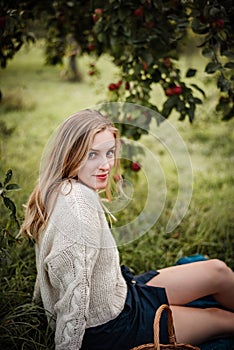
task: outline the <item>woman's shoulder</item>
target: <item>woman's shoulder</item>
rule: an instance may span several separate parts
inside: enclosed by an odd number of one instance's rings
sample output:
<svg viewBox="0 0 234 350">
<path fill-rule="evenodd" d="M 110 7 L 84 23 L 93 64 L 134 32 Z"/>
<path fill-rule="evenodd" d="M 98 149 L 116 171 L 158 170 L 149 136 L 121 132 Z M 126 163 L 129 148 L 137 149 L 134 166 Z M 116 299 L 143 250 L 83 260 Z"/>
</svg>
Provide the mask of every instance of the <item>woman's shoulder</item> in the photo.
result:
<svg viewBox="0 0 234 350">
<path fill-rule="evenodd" d="M 56 207 L 58 208 L 60 207 L 67 208 L 68 212 L 72 212 L 76 214 L 76 218 L 78 216 L 82 218 L 91 218 L 98 217 L 103 210 L 103 209 L 100 203 L 100 199 L 98 193 L 94 190 L 81 183 L 71 180 L 73 181 L 66 181 L 62 186 L 59 194 L 57 200 Z"/>
<path fill-rule="evenodd" d="M 68 198 L 75 197 L 76 199 L 80 199 L 83 201 L 87 202 L 91 200 L 91 201 L 98 200 L 98 193 L 94 190 L 84 184 L 74 180 L 70 180 L 72 181 L 65 181 L 62 186 L 61 189 L 60 194 Z"/>
</svg>

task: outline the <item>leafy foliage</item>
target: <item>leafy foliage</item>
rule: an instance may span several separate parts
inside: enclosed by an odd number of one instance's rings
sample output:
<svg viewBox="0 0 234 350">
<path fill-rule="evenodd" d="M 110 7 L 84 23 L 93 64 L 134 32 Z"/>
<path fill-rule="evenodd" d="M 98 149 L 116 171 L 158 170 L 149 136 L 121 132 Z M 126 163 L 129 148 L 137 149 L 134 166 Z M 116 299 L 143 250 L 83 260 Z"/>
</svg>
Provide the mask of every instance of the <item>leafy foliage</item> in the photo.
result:
<svg viewBox="0 0 234 350">
<path fill-rule="evenodd" d="M 0 6 L 0 47 L 1 45 L 0 54 L 0 59 L 1 67 L 5 68 L 9 59 L 13 58 L 16 52 L 20 50 L 24 42 L 34 42 L 34 38 L 33 34 L 29 30 L 29 24 L 30 18 L 28 8 L 29 4 L 19 1 L 12 1 L 2 0 Z"/>
<path fill-rule="evenodd" d="M 53 333 L 49 328 L 45 315 L 43 306 L 32 303 L 32 295 L 36 272 L 34 263 L 35 259 L 34 246 L 27 241 L 22 241 L 16 237 L 19 227 L 19 221 L 17 217 L 16 206 L 13 200 L 9 198 L 8 193 L 19 190 L 19 185 L 11 183 L 12 175 L 12 170 L 8 170 L 5 176 L 3 183 L 0 183 L 0 193 L 4 206 L 11 212 L 6 224 L 1 217 L 0 226 L 1 230 L 0 243 L 0 281 L 1 285 L 0 300 L 0 339 L 1 347 L 7 350 L 14 349 L 30 349 L 40 350 L 45 349 L 49 350 L 54 348 Z"/>
<path fill-rule="evenodd" d="M 168 118 L 174 109 L 178 112 L 180 121 L 188 118 L 191 123 L 194 118 L 197 105 L 202 103 L 201 97 L 206 96 L 200 87 L 186 83 L 175 62 L 180 58 L 180 43 L 184 40 L 188 42 L 191 38 L 190 31 L 201 42 L 198 48 L 208 60 L 204 70 L 208 75 L 213 75 L 220 93 L 217 110 L 221 112 L 225 121 L 232 118 L 234 114 L 233 68 L 234 64 L 233 46 L 234 32 L 233 22 L 234 12 L 233 2 L 229 0 L 216 0 L 211 2 L 207 0 L 169 0 L 165 1 L 153 0 L 102 1 L 104 0 L 84 1 L 61 0 L 54 2 L 46 0 L 39 2 L 33 0 L 25 2 L 18 0 L 13 3 L 4 1 L 1 6 L 0 29 L 1 33 L 0 52 L 1 66 L 5 67 L 8 59 L 13 57 L 25 41 L 35 40 L 30 31 L 37 18 L 41 18 L 40 26 L 44 29 L 46 40 L 46 59 L 48 64 L 61 64 L 66 53 L 66 38 L 71 33 L 79 44 L 82 53 L 88 53 L 97 57 L 105 53 L 111 54 L 115 64 L 121 68 L 121 79 L 119 84 L 109 82 L 110 100 L 124 100 L 150 107 L 162 113 L 164 117 Z M 162 88 L 166 99 L 162 107 L 157 106 L 157 102 L 150 102 L 150 93 L 157 83 Z M 191 67 L 185 76 L 192 79 L 196 75 L 196 71 Z M 202 93 L 196 97 L 196 92 Z"/>
<path fill-rule="evenodd" d="M 9 226 L 12 222 L 16 224 L 19 229 L 19 225 L 20 226 L 16 213 L 16 207 L 13 201 L 8 197 L 8 193 L 12 191 L 15 191 L 20 189 L 20 187 L 16 184 L 15 183 L 11 184 L 9 182 L 11 181 L 12 175 L 12 171 L 11 169 L 7 171 L 3 184 L 0 181 L 0 195 L 6 208 L 10 210 L 10 219 Z"/>
</svg>

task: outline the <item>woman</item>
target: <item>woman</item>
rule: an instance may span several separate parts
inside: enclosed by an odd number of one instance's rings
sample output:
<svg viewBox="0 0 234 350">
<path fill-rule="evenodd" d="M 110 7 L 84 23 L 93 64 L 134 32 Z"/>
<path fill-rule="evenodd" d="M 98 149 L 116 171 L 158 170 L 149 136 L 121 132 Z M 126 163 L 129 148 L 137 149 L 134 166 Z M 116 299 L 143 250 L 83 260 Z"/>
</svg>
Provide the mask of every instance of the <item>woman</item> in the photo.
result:
<svg viewBox="0 0 234 350">
<path fill-rule="evenodd" d="M 216 259 L 165 268 L 158 271 L 151 271 L 135 278 L 126 267 L 120 267 L 118 251 L 108 225 L 98 192 L 105 189 L 110 200 L 110 177 L 119 178 L 118 170 L 119 142 L 117 129 L 103 116 L 95 110 L 84 110 L 65 120 L 58 130 L 42 163 L 42 167 L 39 181 L 28 202 L 25 219 L 20 232 L 35 239 L 38 277 L 35 288 L 36 294 L 41 296 L 51 326 L 55 331 L 56 350 L 130 349 L 135 346 L 153 341 L 153 321 L 156 309 L 163 303 L 171 304 L 177 341 L 187 343 L 198 344 L 213 338 L 234 335 L 234 273 L 223 262 Z M 222 309 L 216 308 L 202 309 L 182 306 L 205 295 L 211 295 L 222 305 Z M 165 315 L 161 321 L 161 342 L 168 344 L 167 321 Z"/>
</svg>

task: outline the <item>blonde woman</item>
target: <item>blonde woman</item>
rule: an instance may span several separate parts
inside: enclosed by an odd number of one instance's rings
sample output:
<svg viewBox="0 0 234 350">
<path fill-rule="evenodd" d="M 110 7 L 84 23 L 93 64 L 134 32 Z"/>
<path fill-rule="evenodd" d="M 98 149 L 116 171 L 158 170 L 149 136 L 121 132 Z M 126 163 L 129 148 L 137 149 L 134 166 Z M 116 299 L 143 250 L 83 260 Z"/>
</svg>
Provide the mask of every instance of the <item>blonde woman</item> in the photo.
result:
<svg viewBox="0 0 234 350">
<path fill-rule="evenodd" d="M 20 233 L 35 238 L 36 246 L 37 281 L 35 288 L 36 296 L 42 299 L 51 326 L 55 331 L 55 350 L 106 350 L 128 350 L 135 346 L 153 341 L 152 326 L 155 312 L 162 303 L 169 303 L 173 313 L 177 342 L 198 344 L 210 339 L 234 335 L 234 273 L 221 261 L 215 259 L 146 272 L 140 276 L 133 276 L 126 266 L 120 266 L 117 247 L 107 222 L 99 196 L 99 190 L 106 190 L 107 196 L 110 200 L 110 177 L 118 175 L 119 143 L 118 132 L 111 122 L 95 110 L 84 110 L 69 117 L 59 128 L 50 145 L 47 154 L 43 157 L 41 173 L 38 184 L 29 199 L 24 222 Z M 203 309 L 187 307 L 183 305 L 206 295 L 211 295 L 222 305 L 222 309 L 215 308 Z M 161 342 L 168 344 L 167 321 L 164 315 L 161 324 Z"/>
</svg>

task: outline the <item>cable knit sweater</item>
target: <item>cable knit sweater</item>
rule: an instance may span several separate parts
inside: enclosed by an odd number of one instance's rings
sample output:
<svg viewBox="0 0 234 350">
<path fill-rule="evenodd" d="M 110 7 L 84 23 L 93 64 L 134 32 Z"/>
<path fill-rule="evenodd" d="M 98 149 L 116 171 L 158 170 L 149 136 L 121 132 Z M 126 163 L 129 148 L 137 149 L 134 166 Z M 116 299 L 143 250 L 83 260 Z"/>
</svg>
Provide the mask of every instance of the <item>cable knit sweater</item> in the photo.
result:
<svg viewBox="0 0 234 350">
<path fill-rule="evenodd" d="M 77 350 L 81 348 L 83 336 L 86 328 L 97 326 L 117 317 L 124 307 L 127 291 L 126 283 L 122 276 L 119 263 L 119 254 L 113 237 L 111 233 L 98 195 L 94 190 L 74 181 L 72 184 L 66 183 L 59 194 L 45 231 L 36 247 L 37 271 L 36 295 L 40 292 L 44 307 L 54 318 L 49 321 L 55 332 L 55 350 Z"/>
</svg>

